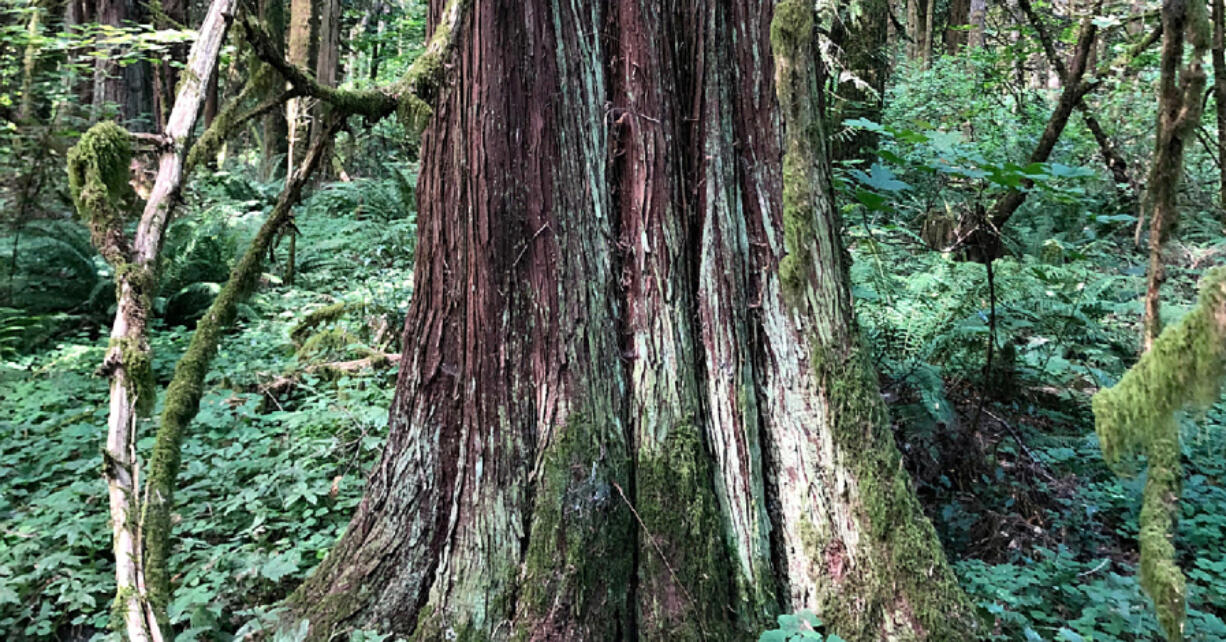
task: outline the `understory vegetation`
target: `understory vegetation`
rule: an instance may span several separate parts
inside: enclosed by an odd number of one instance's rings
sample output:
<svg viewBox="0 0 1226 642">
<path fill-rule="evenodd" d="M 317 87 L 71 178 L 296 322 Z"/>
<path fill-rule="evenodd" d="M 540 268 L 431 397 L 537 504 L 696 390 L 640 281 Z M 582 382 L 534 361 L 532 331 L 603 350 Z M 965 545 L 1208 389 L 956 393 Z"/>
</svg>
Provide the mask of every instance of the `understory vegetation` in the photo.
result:
<svg viewBox="0 0 1226 642">
<path fill-rule="evenodd" d="M 413 237 L 409 166 L 391 165 L 374 178 L 323 186 L 302 206 L 295 286 L 285 287 L 274 264 L 221 347 L 191 435 L 184 444 L 184 466 L 174 518 L 185 533 L 174 559 L 175 568 L 192 569 L 175 579 L 178 590 L 169 611 L 182 640 L 226 638 L 298 584 L 335 542 L 361 496 L 365 476 L 385 437 L 403 317 L 409 299 Z M 8 437 L 0 448 L 0 472 L 8 482 L 0 506 L 5 527 L 0 545 L 0 629 L 25 639 L 86 639 L 107 628 L 114 586 L 105 500 L 98 472 L 102 465 L 97 428 L 106 423 L 107 382 L 94 374 L 107 346 L 106 327 L 78 304 L 77 282 L 60 278 L 20 289 L 50 302 L 36 313 L 8 314 L 0 324 L 20 340 L 8 346 L 0 376 L 0 423 Z M 153 337 L 155 378 L 164 387 L 189 337 L 188 327 L 209 303 L 192 293 L 215 291 L 278 188 L 222 171 L 188 197 L 194 210 L 170 233 L 165 296 L 158 299 L 159 318 Z M 20 256 L 40 260 L 20 265 L 23 279 L 49 268 L 54 257 L 21 247 Z M 67 256 L 90 255 L 69 233 L 58 239 Z M 104 265 L 98 258 L 90 266 L 97 280 L 110 285 Z M 138 441 L 138 450 L 147 454 L 153 438 Z M 30 236 L 32 246 L 43 247 L 44 238 Z"/>
</svg>

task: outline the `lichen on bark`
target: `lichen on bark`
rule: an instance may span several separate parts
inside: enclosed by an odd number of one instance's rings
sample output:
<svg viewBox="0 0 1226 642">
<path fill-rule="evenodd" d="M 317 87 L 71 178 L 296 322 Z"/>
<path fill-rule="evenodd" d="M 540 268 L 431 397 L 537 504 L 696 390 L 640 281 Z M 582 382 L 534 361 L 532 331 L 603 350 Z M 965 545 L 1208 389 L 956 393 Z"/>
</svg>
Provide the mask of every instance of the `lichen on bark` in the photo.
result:
<svg viewBox="0 0 1226 642">
<path fill-rule="evenodd" d="M 820 68 L 814 30 L 815 6 L 807 0 L 780 0 L 771 23 L 771 42 L 775 63 L 775 84 L 784 123 L 783 150 L 783 216 L 786 256 L 779 266 L 780 280 L 791 304 L 807 319 L 810 369 L 827 409 L 830 435 L 837 452 L 834 467 L 847 467 L 854 484 L 850 491 L 851 518 L 859 524 L 859 541 L 845 543 L 834 534 L 822 532 L 815 521 L 801 520 L 798 533 L 813 572 L 833 580 L 818 590 L 818 613 L 847 639 L 963 639 L 975 625 L 969 603 L 945 561 L 939 540 L 916 500 L 890 432 L 875 375 L 864 356 L 852 316 L 845 255 L 838 233 L 838 215 L 834 209 L 817 88 Z"/>
<path fill-rule="evenodd" d="M 1105 460 L 1122 476 L 1136 473 L 1135 455 L 1146 456 L 1147 476 L 1140 519 L 1141 584 L 1154 602 L 1159 621 L 1169 640 L 1181 639 L 1185 610 L 1185 580 L 1175 561 L 1174 536 L 1181 476 L 1179 427 L 1176 414 L 1187 408 L 1206 408 L 1218 399 L 1226 367 L 1226 268 L 1215 268 L 1203 276 L 1198 304 L 1179 323 L 1164 330 L 1149 349 L 1115 386 L 1099 391 L 1092 400 L 1096 429 Z"/>
</svg>

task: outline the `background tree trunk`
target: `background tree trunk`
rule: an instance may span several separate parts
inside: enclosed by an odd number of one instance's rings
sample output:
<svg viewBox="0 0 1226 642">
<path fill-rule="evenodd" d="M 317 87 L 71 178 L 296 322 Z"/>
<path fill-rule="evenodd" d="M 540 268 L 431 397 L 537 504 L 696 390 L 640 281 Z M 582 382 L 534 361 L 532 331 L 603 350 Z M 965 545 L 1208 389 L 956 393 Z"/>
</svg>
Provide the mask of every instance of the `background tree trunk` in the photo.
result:
<svg viewBox="0 0 1226 642">
<path fill-rule="evenodd" d="M 424 138 L 419 191 L 419 251 L 389 440 L 349 529 L 322 566 L 291 599 L 291 615 L 309 620 L 314 639 L 360 624 L 421 639 L 748 639 L 778 611 L 811 607 L 848 639 L 961 639 L 968 610 L 898 460 L 875 383 L 859 356 L 820 120 L 813 6 L 802 0 L 771 3 L 631 0 L 603 3 L 494 0 L 475 4 L 463 25 L 452 85 Z M 776 73 L 787 87 L 784 110 L 776 96 Z M 808 205 L 798 209 L 795 189 L 808 190 Z M 793 53 L 772 57 L 772 38 Z M 434 1 L 432 24 L 445 6 Z"/>
<path fill-rule="evenodd" d="M 276 177 L 285 166 L 288 149 L 288 130 L 286 109 L 273 109 L 261 119 L 261 149 L 260 176 L 262 180 L 268 181 Z M 283 53 L 285 38 L 286 13 L 284 0 L 259 0 L 259 9 L 261 22 L 273 37 L 279 52 Z M 282 88 L 276 87 L 274 92 Z"/>
<path fill-rule="evenodd" d="M 971 25 L 971 29 L 968 34 L 967 43 L 969 47 L 974 48 L 984 46 L 984 35 L 986 26 L 987 8 L 987 0 L 970 0 L 969 9 L 969 20 Z"/>
<path fill-rule="evenodd" d="M 158 131 L 164 131 L 174 100 L 178 77 L 178 69 L 171 61 L 183 62 L 186 57 L 188 49 L 187 44 L 174 44 L 169 47 L 169 60 L 155 64 L 153 71 L 153 79 L 154 121 Z M 188 0 L 162 0 L 161 5 L 161 12 L 155 16 L 154 24 L 161 29 L 179 29 L 186 28 L 188 23 Z"/>
<path fill-rule="evenodd" d="M 1153 158 L 1147 182 L 1146 201 L 1150 228 L 1149 241 L 1149 261 L 1143 320 L 1143 350 L 1148 351 L 1160 334 L 1162 327 L 1160 289 L 1165 280 L 1165 244 L 1178 219 L 1177 197 L 1179 184 L 1182 178 L 1185 143 L 1199 125 L 1203 107 L 1202 96 L 1207 80 L 1203 64 L 1204 55 L 1211 45 L 1211 30 L 1206 3 L 1202 0 L 1191 0 L 1185 3 L 1164 3 L 1162 11 L 1163 40 L 1158 89 L 1158 114 Z M 1185 63 L 1184 58 L 1185 42 L 1193 47 Z"/>
<path fill-rule="evenodd" d="M 908 59 L 912 61 L 919 61 L 923 67 L 927 68 L 931 52 L 931 5 L 934 0 L 907 0 L 907 28 L 910 38 L 907 46 L 908 52 Z"/>
<path fill-rule="evenodd" d="M 950 0 L 948 19 L 944 35 L 944 44 L 949 55 L 956 55 L 968 42 L 968 32 L 965 27 L 970 23 L 972 0 Z"/>
<path fill-rule="evenodd" d="M 1213 32 L 1212 61 L 1213 65 L 1216 120 L 1218 132 L 1217 145 L 1217 157 L 1219 161 L 1219 206 L 1226 209 L 1226 33 L 1226 4 L 1221 0 L 1212 0 Z"/>
<path fill-rule="evenodd" d="M 859 4 L 860 12 L 855 21 L 839 20 L 832 28 L 832 38 L 843 50 L 842 60 L 846 68 L 856 76 L 856 80 L 839 83 L 831 121 L 835 130 L 841 134 L 831 140 L 832 159 L 836 161 L 859 159 L 869 162 L 874 156 L 877 140 L 876 134 L 863 128 L 840 132 L 844 119 L 864 118 L 876 122 L 881 118 L 886 80 L 889 72 L 889 60 L 886 47 L 889 21 L 889 0 L 867 0 Z"/>
<path fill-rule="evenodd" d="M 94 64 L 94 78 L 92 95 L 93 120 L 105 119 L 111 109 L 119 109 L 120 119 L 124 116 L 122 109 L 126 101 L 126 93 L 123 80 L 123 73 L 118 62 L 118 50 L 113 50 L 111 55 L 98 57 Z M 94 19 L 101 25 L 120 27 L 127 16 L 126 7 L 126 0 L 98 0 Z"/>
<path fill-rule="evenodd" d="M 314 20 L 312 0 L 290 0 L 288 33 L 287 31 L 286 58 L 290 63 L 306 69 L 310 69 L 310 57 Z M 288 130 L 288 144 L 286 160 L 286 176 L 288 181 L 305 153 L 309 134 L 309 125 L 308 118 L 310 98 L 304 97 L 298 97 L 288 100 L 286 106 L 286 119 Z"/>
</svg>

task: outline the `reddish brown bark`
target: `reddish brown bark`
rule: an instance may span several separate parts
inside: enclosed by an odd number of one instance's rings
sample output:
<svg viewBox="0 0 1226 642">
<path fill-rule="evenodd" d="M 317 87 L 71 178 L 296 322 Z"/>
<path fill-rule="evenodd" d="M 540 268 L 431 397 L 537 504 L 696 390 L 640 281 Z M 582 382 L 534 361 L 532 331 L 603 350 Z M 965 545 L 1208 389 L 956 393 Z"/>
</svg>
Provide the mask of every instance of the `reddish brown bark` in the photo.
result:
<svg viewBox="0 0 1226 642">
<path fill-rule="evenodd" d="M 178 68 L 173 62 L 183 62 L 186 58 L 188 48 L 186 44 L 174 44 L 169 47 L 167 60 L 157 63 L 153 68 L 153 97 L 154 123 L 158 131 L 164 130 L 174 100 L 178 77 Z M 154 24 L 162 29 L 173 28 L 171 29 L 186 28 L 187 21 L 187 0 L 162 0 L 161 5 L 161 13 L 154 16 Z"/>
<path fill-rule="evenodd" d="M 905 482 L 874 390 L 832 380 L 835 362 L 857 372 L 848 283 L 816 99 L 817 78 L 805 1 L 792 2 L 780 35 L 811 55 L 777 67 L 771 52 L 773 6 L 759 2 L 614 0 L 607 3 L 493 0 L 474 3 L 463 25 L 450 85 L 424 138 L 419 189 L 419 252 L 388 443 L 348 531 L 324 564 L 291 600 L 290 617 L 308 619 L 314 637 L 360 625 L 424 640 L 464 637 L 532 640 L 749 639 L 777 612 L 813 607 L 851 637 L 957 635 L 966 610 L 932 534 Z M 814 180 L 813 237 L 791 242 L 805 222 L 784 222 L 783 115 L 793 135 L 821 156 L 802 172 Z M 792 102 L 781 111 L 775 77 L 787 68 Z M 778 266 L 787 259 L 795 268 L 788 299 Z"/>
<path fill-rule="evenodd" d="M 100 119 L 106 114 L 106 109 L 118 109 L 121 116 L 128 116 L 122 112 L 126 96 L 122 70 L 118 62 L 118 51 L 114 50 L 111 55 L 99 57 L 94 64 L 94 81 L 92 95 L 95 119 Z M 120 27 L 127 16 L 126 0 L 98 0 L 94 17 L 99 24 Z"/>
</svg>

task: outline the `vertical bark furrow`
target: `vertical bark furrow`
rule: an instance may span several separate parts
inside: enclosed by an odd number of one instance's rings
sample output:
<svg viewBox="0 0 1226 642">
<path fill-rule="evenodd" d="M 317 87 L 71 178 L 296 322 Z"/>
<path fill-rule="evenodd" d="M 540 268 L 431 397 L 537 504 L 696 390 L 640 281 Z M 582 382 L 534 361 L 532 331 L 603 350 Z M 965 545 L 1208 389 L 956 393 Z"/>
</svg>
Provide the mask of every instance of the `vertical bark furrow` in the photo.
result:
<svg viewBox="0 0 1226 642">
<path fill-rule="evenodd" d="M 357 623 L 420 639 L 647 640 L 746 639 L 779 612 L 810 608 L 846 629 L 846 639 L 913 638 L 957 629 L 932 622 L 961 609 L 934 538 L 907 487 L 867 371 L 857 366 L 847 273 L 822 136 L 811 18 L 790 33 L 789 46 L 807 53 L 787 59 L 778 77 L 770 27 L 777 8 L 803 17 L 807 3 L 697 0 L 492 0 L 475 4 L 463 31 L 450 86 L 424 139 L 415 294 L 406 322 L 405 351 L 386 451 L 347 535 L 298 598 L 318 638 Z M 317 606 L 329 594 L 348 604 L 340 612 Z M 936 598 L 920 594 L 924 582 L 935 585 Z"/>
<path fill-rule="evenodd" d="M 636 594 L 639 636 L 646 639 L 724 639 L 736 614 L 729 590 L 729 572 L 721 513 L 715 497 L 706 432 L 707 415 L 700 393 L 695 348 L 695 286 L 690 255 L 692 226 L 687 225 L 684 195 L 691 185 L 681 159 L 670 153 L 685 142 L 689 124 L 682 119 L 695 79 L 681 69 L 675 51 L 687 49 L 696 27 L 676 3 L 623 0 L 613 4 L 607 21 L 613 40 L 609 54 L 610 106 L 606 120 L 610 129 L 610 155 L 619 228 L 618 247 L 624 255 L 620 280 L 624 305 L 622 357 L 627 363 L 630 405 L 628 422 L 634 448 L 634 503 L 638 517 Z"/>
<path fill-rule="evenodd" d="M 706 394 L 710 421 L 707 432 L 718 474 L 716 485 L 727 525 L 729 544 L 736 561 L 735 583 L 740 617 L 757 625 L 777 611 L 769 535 L 771 527 L 765 497 L 759 404 L 763 401 L 754 385 L 756 375 L 749 314 L 758 294 L 750 289 L 751 267 L 746 261 L 750 246 L 742 204 L 738 159 L 764 148 L 769 155 L 770 138 L 753 138 L 753 132 L 738 130 L 737 116 L 755 119 L 752 108 L 738 114 L 732 105 L 756 94 L 754 90 L 770 83 L 751 73 L 737 74 L 738 60 L 770 58 L 752 31 L 734 32 L 735 19 L 726 8 L 714 3 L 703 12 L 704 31 L 701 103 L 695 215 L 700 221 L 699 313 L 706 370 Z M 729 51 L 725 43 L 734 38 L 748 44 L 737 51 Z M 749 135 L 740 149 L 734 143 L 742 133 Z M 771 101 L 754 105 L 769 114 Z"/>
</svg>

